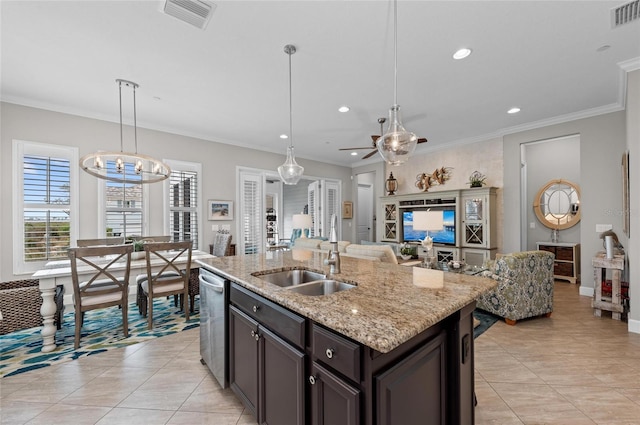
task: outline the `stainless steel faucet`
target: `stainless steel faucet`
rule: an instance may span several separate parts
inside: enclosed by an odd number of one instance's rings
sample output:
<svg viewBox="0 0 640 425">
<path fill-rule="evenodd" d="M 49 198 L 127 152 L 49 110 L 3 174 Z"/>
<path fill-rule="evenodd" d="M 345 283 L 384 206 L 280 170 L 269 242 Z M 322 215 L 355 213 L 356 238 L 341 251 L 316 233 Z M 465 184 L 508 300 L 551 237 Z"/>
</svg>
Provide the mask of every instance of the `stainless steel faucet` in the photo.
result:
<svg viewBox="0 0 640 425">
<path fill-rule="evenodd" d="M 337 217 L 334 213 L 331 217 L 331 225 L 330 236 L 329 240 L 331 247 L 328 253 L 327 259 L 325 259 L 324 264 L 330 266 L 329 274 L 331 275 L 340 273 L 340 257 L 338 249 L 338 241 L 336 229 Z"/>
</svg>

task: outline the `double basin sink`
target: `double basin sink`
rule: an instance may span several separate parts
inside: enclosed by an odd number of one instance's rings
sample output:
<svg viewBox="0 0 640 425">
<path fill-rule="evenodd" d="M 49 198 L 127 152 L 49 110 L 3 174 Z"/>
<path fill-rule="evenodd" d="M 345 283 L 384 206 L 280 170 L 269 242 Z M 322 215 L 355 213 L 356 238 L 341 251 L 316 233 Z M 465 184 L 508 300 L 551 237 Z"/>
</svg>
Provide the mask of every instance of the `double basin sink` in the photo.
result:
<svg viewBox="0 0 640 425">
<path fill-rule="evenodd" d="M 293 269 L 291 270 L 257 272 L 251 275 L 273 284 L 303 295 L 314 296 L 328 295 L 334 293 L 354 288 L 355 284 L 339 281 L 332 279 L 328 279 L 326 275 L 307 269 Z"/>
</svg>

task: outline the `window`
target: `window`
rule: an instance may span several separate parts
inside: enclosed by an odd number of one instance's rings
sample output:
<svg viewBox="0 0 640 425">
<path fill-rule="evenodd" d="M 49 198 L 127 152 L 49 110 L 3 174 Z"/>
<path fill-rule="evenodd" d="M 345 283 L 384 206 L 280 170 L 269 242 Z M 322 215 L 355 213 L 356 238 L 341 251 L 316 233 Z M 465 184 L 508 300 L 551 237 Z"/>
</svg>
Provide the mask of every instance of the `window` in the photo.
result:
<svg viewBox="0 0 640 425">
<path fill-rule="evenodd" d="M 106 236 L 140 236 L 144 235 L 144 227 L 145 221 L 144 217 L 143 184 L 127 183 L 120 183 L 106 180 L 102 182 L 105 186 L 105 227 Z M 133 163 L 125 163 L 125 172 L 128 179 L 136 179 L 136 175 Z M 107 161 L 107 174 L 117 176 L 117 173 L 114 161 Z"/>
<path fill-rule="evenodd" d="M 241 234 L 240 238 L 240 252 L 247 254 L 262 253 L 263 241 L 263 228 L 264 212 L 263 203 L 264 205 L 263 192 L 264 178 L 262 174 L 243 170 L 240 173 L 240 201 L 239 210 L 240 230 Z"/>
<path fill-rule="evenodd" d="M 22 230 L 14 232 L 14 246 L 21 248 L 14 253 L 14 274 L 36 271 L 48 261 L 67 258 L 67 251 L 77 234 L 77 169 L 78 153 L 76 148 L 21 141 L 13 141 L 13 162 L 15 170 L 13 183 L 14 191 L 14 228 Z"/>
<path fill-rule="evenodd" d="M 201 205 L 200 194 L 200 184 L 201 164 L 177 161 L 166 161 L 172 171 L 170 176 L 167 180 L 165 193 L 167 194 L 168 218 L 168 225 L 169 233 L 174 241 L 180 241 L 189 240 L 193 241 L 193 249 L 198 249 L 199 245 L 199 233 L 200 223 L 199 206 Z"/>
</svg>

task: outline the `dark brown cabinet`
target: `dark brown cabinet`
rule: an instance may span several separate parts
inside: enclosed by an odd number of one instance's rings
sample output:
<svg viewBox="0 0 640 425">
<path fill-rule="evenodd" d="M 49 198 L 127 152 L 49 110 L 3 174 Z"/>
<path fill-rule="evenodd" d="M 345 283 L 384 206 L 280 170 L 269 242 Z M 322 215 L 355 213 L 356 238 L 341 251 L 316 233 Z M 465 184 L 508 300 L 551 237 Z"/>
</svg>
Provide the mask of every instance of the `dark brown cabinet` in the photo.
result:
<svg viewBox="0 0 640 425">
<path fill-rule="evenodd" d="M 471 303 L 387 353 L 381 353 L 294 313 L 236 284 L 232 284 L 230 292 L 229 327 L 230 386 L 261 424 L 279 425 L 296 424 L 328 425 L 469 424 L 474 422 L 473 403 L 473 365 L 472 312 L 476 303 Z"/>
<path fill-rule="evenodd" d="M 279 326 L 295 333 L 295 329 L 299 321 L 292 319 L 287 323 L 290 312 L 281 312 L 278 307 L 260 298 L 252 299 L 252 295 L 232 290 L 230 298 L 238 304 L 229 306 L 229 347 L 230 369 L 229 378 L 231 388 L 261 424 L 278 425 L 305 425 L 305 354 L 300 350 L 277 335 L 257 320 L 261 315 L 267 322 L 271 319 L 279 321 Z M 244 311 L 239 308 L 250 306 L 249 311 Z"/>
<path fill-rule="evenodd" d="M 311 388 L 311 425 L 356 425 L 360 424 L 360 390 L 359 390 L 320 365 L 314 361 L 311 366 L 311 373 L 309 377 L 309 381 Z"/>
<path fill-rule="evenodd" d="M 230 386 L 246 407 L 257 418 L 258 392 L 258 341 L 254 338 L 258 331 L 258 323 L 254 320 L 231 305 L 229 308 L 229 353 L 230 365 L 229 376 Z"/>
<path fill-rule="evenodd" d="M 446 344 L 445 333 L 441 334 L 387 371 L 376 377 L 377 425 L 392 425 L 396 424 L 411 425 L 443 425 L 447 423 L 446 412 Z"/>
</svg>

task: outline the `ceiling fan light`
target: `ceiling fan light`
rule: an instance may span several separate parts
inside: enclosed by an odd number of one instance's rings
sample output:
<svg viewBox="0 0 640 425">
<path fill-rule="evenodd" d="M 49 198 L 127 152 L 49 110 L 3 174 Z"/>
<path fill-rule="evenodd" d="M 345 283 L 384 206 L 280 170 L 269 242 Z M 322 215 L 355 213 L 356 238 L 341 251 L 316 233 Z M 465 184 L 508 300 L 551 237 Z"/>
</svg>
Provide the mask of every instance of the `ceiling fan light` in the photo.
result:
<svg viewBox="0 0 640 425">
<path fill-rule="evenodd" d="M 281 179 L 285 185 L 296 185 L 303 175 L 304 171 L 304 167 L 300 166 L 295 160 L 294 154 L 293 150 L 294 150 L 293 146 L 289 146 L 287 149 L 287 156 L 285 162 L 279 166 L 277 170 Z"/>
<path fill-rule="evenodd" d="M 417 136 L 413 133 L 405 130 L 401 122 L 400 115 L 400 105 L 393 105 L 390 109 L 390 115 L 389 126 L 387 132 L 379 138 L 376 143 L 377 149 L 382 158 L 390 165 L 400 165 L 407 161 L 414 151 L 417 144 Z"/>
</svg>

